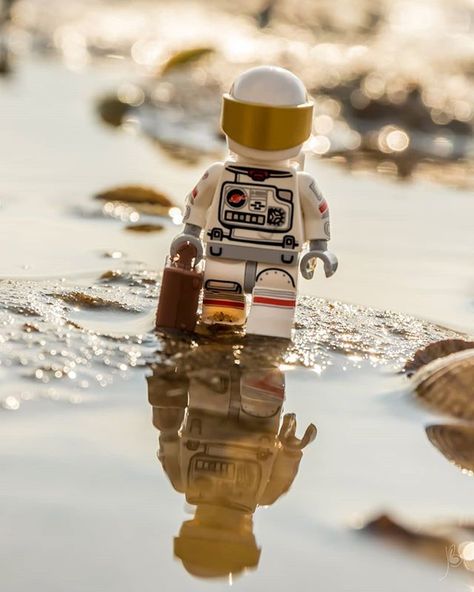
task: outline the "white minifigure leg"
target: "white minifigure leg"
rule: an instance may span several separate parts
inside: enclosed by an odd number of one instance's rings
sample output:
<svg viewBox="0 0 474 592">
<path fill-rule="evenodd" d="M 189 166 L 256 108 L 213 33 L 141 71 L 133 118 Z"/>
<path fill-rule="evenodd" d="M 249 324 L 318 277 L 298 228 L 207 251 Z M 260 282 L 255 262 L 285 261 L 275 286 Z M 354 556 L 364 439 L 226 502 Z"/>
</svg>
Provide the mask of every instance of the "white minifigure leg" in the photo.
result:
<svg viewBox="0 0 474 592">
<path fill-rule="evenodd" d="M 298 274 L 298 265 L 287 266 L 281 265 L 273 267 L 268 264 L 258 264 L 257 269 L 256 282 L 252 294 L 252 303 L 247 323 L 247 333 L 271 336 L 290 339 L 294 319 L 296 303 L 296 285 Z"/>
<path fill-rule="evenodd" d="M 245 262 L 216 258 L 209 256 L 206 260 L 204 279 L 204 293 L 201 320 L 206 324 L 244 325 L 246 318 L 246 311 L 244 289 Z"/>
</svg>

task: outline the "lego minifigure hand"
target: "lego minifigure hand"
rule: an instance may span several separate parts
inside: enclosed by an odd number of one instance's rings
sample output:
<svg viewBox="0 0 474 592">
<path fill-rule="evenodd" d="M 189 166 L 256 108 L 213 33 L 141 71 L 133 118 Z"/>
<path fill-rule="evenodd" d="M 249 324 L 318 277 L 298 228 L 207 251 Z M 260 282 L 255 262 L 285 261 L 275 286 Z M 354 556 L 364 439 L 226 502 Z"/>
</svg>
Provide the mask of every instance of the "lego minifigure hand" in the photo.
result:
<svg viewBox="0 0 474 592">
<path fill-rule="evenodd" d="M 296 435 L 296 415 L 292 413 L 290 414 L 285 414 L 279 434 L 280 442 L 287 448 L 295 450 L 302 450 L 316 438 L 317 432 L 317 428 L 312 423 L 308 426 L 302 438 L 300 440 Z"/>
<path fill-rule="evenodd" d="M 203 253 L 203 246 L 200 239 L 201 227 L 191 224 L 186 224 L 182 233 L 181 233 L 174 238 L 170 246 L 170 254 L 172 258 L 176 257 L 181 247 L 187 244 L 191 244 L 196 250 L 196 264 L 202 259 Z"/>
<path fill-rule="evenodd" d="M 311 240 L 309 246 L 309 251 L 305 253 L 300 262 L 300 271 L 305 279 L 312 279 L 316 265 L 316 260 L 321 259 L 324 264 L 324 269 L 326 277 L 332 276 L 336 271 L 338 266 L 338 262 L 337 258 L 334 254 L 327 250 L 327 240 Z"/>
</svg>

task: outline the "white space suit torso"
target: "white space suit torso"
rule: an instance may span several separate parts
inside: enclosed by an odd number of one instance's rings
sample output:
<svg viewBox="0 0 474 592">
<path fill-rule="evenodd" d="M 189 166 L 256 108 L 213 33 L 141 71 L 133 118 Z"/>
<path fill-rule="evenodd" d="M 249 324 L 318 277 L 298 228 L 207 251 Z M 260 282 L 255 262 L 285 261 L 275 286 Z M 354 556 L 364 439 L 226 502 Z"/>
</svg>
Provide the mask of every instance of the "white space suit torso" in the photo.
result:
<svg viewBox="0 0 474 592">
<path fill-rule="evenodd" d="M 329 212 L 327 204 L 317 187 L 313 178 L 293 164 L 258 164 L 240 158 L 214 164 L 208 169 L 187 198 L 184 222 L 202 228 L 206 251 L 206 262 L 204 282 L 203 321 L 213 323 L 242 324 L 246 318 L 245 293 L 252 293 L 252 305 L 247 322 L 247 331 L 262 334 L 271 327 L 271 334 L 282 337 L 290 337 L 296 303 L 296 290 L 298 278 L 298 256 L 307 240 L 329 240 Z"/>
<path fill-rule="evenodd" d="M 316 187 L 315 182 L 308 174 L 298 171 L 296 165 L 284 166 L 266 166 L 240 160 L 214 164 L 208 170 L 187 198 L 184 221 L 204 228 L 204 238 L 207 248 L 207 255 L 213 257 L 290 265 L 296 263 L 298 254 L 307 240 L 318 239 L 329 240 L 329 213 L 326 202 Z"/>
<path fill-rule="evenodd" d="M 261 262 L 290 264 L 295 260 L 304 240 L 302 217 L 297 182 L 297 173 L 295 167 L 263 169 L 229 161 L 224 164 L 213 198 L 207 221 L 207 253 L 212 256 L 220 256 L 233 259 L 253 259 Z"/>
</svg>

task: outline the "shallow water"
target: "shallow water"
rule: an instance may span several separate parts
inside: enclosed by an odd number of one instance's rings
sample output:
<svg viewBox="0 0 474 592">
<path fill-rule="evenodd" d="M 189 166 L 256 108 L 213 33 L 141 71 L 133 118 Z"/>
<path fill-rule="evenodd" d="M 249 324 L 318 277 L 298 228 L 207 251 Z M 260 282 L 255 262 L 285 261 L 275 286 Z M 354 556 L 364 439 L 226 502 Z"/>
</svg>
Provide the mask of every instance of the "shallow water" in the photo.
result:
<svg viewBox="0 0 474 592">
<path fill-rule="evenodd" d="M 233 583 L 242 589 L 263 589 L 270 584 L 277 590 L 312 582 L 342 590 L 398 590 L 417 586 L 434 590 L 458 590 L 466 574 L 453 568 L 444 580 L 447 563 L 424 561 L 406 551 L 350 529 L 365 515 L 387 510 L 409 521 L 442 522 L 472 517 L 472 479 L 450 465 L 427 441 L 423 428 L 428 416 L 415 411 L 407 397 L 401 380 L 363 367 L 344 372 L 336 364 L 320 378 L 313 373 L 295 371 L 287 373 L 285 410 L 297 413 L 300 434 L 309 422 L 315 422 L 320 434 L 305 450 L 300 469 L 289 493 L 267 508 L 256 510 L 254 530 L 261 557 L 258 568 Z M 182 521 L 192 519 L 182 494 L 173 490 L 156 459 L 157 434 L 152 425 L 144 378 L 137 377 L 92 397 L 87 403 L 73 406 L 65 402 L 31 403 L 20 413 L 12 413 L 2 420 L 2 469 L 4 485 L 2 496 L 3 552 L 3 579 L 6 590 L 25 590 L 36 584 L 40 589 L 103 590 L 156 589 L 157 585 L 167 590 L 208 589 L 209 581 L 192 579 L 173 557 L 173 537 L 177 537 Z"/>
<path fill-rule="evenodd" d="M 450 421 L 417 406 L 400 368 L 418 346 L 454 333 L 407 316 L 309 298 L 301 300 L 295 344 L 289 351 L 275 343 L 269 360 L 267 344 L 257 343 L 236 338 L 234 345 L 221 336 L 217 348 L 204 337 L 176 346 L 151 332 L 157 289 L 155 273 L 177 228 L 169 218 L 160 218 L 163 232 L 141 234 L 123 231 L 128 221 L 104 215 L 93 195 L 112 186 L 135 183 L 155 185 L 179 204 L 208 161 L 185 167 L 135 135 L 101 127 L 94 112 L 94 98 L 129 77 L 127 69 L 92 67 L 77 74 L 48 59 L 21 62 L 13 79 L 1 83 L 0 108 L 9 116 L 2 123 L 0 182 L 2 266 L 0 288 L 2 296 L 0 389 L 2 446 L 1 450 L 2 580 L 5 590 L 22 592 L 34 586 L 41 590 L 202 590 L 232 585 L 243 590 L 313 586 L 342 590 L 401 589 L 458 590 L 474 584 L 468 569 L 457 565 L 447 550 L 446 561 L 428 561 L 422 554 L 356 530 L 367 517 L 387 511 L 411 526 L 473 521 L 473 480 L 452 464 L 428 441 L 425 426 Z M 472 329 L 472 195 L 427 184 L 394 184 L 372 176 L 354 177 L 314 160 L 308 164 L 329 196 L 334 214 L 334 248 L 343 263 L 333 282 L 319 279 L 302 285 L 302 292 L 403 311 L 463 330 Z M 194 510 L 172 486 L 157 459 L 158 432 L 152 423 L 152 406 L 167 408 L 159 425 L 176 445 L 176 424 L 183 410 L 179 395 L 191 391 L 194 411 L 205 427 L 220 416 L 222 448 L 230 452 L 262 431 L 278 450 L 276 421 L 266 421 L 257 408 L 279 409 L 284 374 L 284 413 L 296 413 L 299 437 L 311 422 L 318 428 L 317 438 L 304 449 L 299 470 L 287 494 L 255 512 L 253 531 L 261 553 L 258 566 L 243 576 L 214 581 L 190 576 L 173 554 L 173 539 Z M 219 513 L 203 535 L 229 540 L 229 521 Z M 239 393 L 249 395 L 253 429 L 241 419 Z M 149 387 L 169 368 L 178 368 L 176 384 L 165 376 L 156 397 Z M 105 309 L 76 294 L 82 293 L 127 306 Z M 472 540 L 472 531 L 450 529 L 450 540 L 460 543 Z M 128 272 L 123 282 L 99 279 L 112 268 Z M 186 475 L 185 446 L 171 448 Z M 448 202 L 456 217 L 450 225 L 438 211 Z M 210 574 L 192 555 L 191 571 Z M 295 465 L 279 474 L 288 485 Z M 206 389 L 194 374 L 203 367 Z M 231 403 L 215 393 L 231 390 Z M 247 519 L 244 540 L 252 542 Z"/>
</svg>

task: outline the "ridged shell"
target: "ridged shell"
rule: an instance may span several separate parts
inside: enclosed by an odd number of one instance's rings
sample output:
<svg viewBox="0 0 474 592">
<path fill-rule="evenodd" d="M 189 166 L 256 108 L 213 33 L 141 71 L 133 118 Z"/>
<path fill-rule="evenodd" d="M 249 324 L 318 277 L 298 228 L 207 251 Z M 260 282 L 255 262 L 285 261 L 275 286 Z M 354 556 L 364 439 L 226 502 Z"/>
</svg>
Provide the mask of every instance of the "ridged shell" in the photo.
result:
<svg viewBox="0 0 474 592">
<path fill-rule="evenodd" d="M 468 349 L 463 351 L 457 352 L 433 361 L 417 371 L 413 377 L 415 391 L 422 400 L 442 412 L 458 418 L 474 420 L 474 349 Z"/>
<path fill-rule="evenodd" d="M 426 428 L 426 432 L 429 440 L 448 460 L 463 470 L 474 473 L 474 426 L 450 425 L 433 425 Z"/>
<path fill-rule="evenodd" d="M 458 351 L 462 351 L 466 349 L 474 349 L 474 341 L 469 341 L 461 339 L 446 339 L 434 342 L 425 347 L 418 349 L 415 353 L 413 358 L 406 363 L 405 370 L 409 376 L 410 375 L 423 366 L 438 358 L 444 357 L 450 354 Z"/>
</svg>

